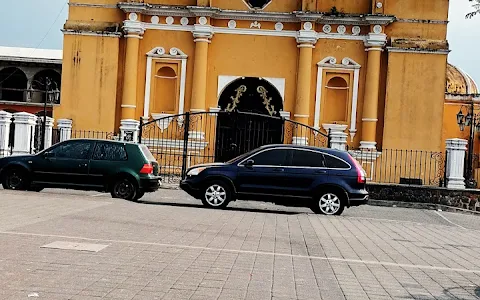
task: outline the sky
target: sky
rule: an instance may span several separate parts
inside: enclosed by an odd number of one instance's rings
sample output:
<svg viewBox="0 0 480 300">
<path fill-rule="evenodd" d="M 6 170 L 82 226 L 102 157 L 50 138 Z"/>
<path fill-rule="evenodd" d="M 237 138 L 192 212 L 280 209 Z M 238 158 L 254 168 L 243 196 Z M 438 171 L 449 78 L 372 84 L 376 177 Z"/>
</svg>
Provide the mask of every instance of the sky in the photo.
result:
<svg viewBox="0 0 480 300">
<path fill-rule="evenodd" d="M 0 21 L 0 46 L 25 47 L 56 49 L 62 49 L 62 34 L 60 30 L 67 19 L 68 11 L 67 0 L 16 0 L 12 1 L 0 0 L 0 11 L 4 12 Z M 450 0 L 450 10 L 448 38 L 452 52 L 449 55 L 449 61 L 462 69 L 476 80 L 476 82 L 480 85 L 480 32 L 480 15 L 470 19 L 465 19 L 465 14 L 471 10 L 471 3 L 467 0 Z"/>
</svg>

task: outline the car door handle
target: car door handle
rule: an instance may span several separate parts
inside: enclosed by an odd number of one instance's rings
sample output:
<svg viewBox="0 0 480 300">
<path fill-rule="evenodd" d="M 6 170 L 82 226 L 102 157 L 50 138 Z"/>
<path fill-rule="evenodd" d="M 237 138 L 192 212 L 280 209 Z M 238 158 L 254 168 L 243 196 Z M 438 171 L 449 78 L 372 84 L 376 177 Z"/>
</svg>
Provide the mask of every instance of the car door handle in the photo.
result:
<svg viewBox="0 0 480 300">
<path fill-rule="evenodd" d="M 317 174 L 325 174 L 328 172 L 325 170 L 318 170 L 314 172 Z"/>
<path fill-rule="evenodd" d="M 273 171 L 278 172 L 282 172 L 285 170 L 282 168 L 274 168 Z"/>
<path fill-rule="evenodd" d="M 79 167 L 86 167 L 89 165 L 87 164 L 80 164 Z"/>
</svg>

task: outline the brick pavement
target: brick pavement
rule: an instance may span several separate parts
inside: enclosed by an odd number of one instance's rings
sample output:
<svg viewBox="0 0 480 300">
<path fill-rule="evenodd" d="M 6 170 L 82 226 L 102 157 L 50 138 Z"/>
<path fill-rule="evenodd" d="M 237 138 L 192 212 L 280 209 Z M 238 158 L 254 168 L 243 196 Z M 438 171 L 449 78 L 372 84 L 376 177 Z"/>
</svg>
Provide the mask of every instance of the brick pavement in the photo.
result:
<svg viewBox="0 0 480 300">
<path fill-rule="evenodd" d="M 465 229 L 446 222 L 434 213 L 396 208 L 359 208 L 348 210 L 345 217 L 328 217 L 311 214 L 306 210 L 277 207 L 268 204 L 246 203 L 233 203 L 233 209 L 221 211 L 204 209 L 178 191 L 158 194 L 159 204 L 138 204 L 81 194 L 35 193 L 19 193 L 1 190 L 0 249 L 0 299 L 274 299 L 480 299 L 475 295 L 480 292 L 480 263 L 477 258 L 479 252 L 478 231 Z M 98 252 L 51 249 L 40 247 L 56 241 L 109 245 Z M 401 218 L 419 220 L 426 222 L 405 221 Z"/>
</svg>

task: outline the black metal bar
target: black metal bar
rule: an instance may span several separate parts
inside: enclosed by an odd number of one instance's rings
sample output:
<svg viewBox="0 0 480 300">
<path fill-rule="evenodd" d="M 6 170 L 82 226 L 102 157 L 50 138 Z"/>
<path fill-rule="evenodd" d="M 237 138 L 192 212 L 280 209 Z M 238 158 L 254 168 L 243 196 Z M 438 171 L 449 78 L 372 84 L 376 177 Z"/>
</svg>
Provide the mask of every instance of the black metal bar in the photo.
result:
<svg viewBox="0 0 480 300">
<path fill-rule="evenodd" d="M 138 143 L 141 144 L 142 142 L 143 126 L 143 119 L 141 116 L 140 121 L 139 130 Z"/>
<path fill-rule="evenodd" d="M 190 117 L 190 113 L 188 112 L 186 113 L 185 114 L 184 132 L 183 141 L 183 145 L 182 162 L 182 166 L 181 177 L 183 180 L 186 176 L 187 157 L 188 153 L 188 143 L 189 137 Z"/>
</svg>

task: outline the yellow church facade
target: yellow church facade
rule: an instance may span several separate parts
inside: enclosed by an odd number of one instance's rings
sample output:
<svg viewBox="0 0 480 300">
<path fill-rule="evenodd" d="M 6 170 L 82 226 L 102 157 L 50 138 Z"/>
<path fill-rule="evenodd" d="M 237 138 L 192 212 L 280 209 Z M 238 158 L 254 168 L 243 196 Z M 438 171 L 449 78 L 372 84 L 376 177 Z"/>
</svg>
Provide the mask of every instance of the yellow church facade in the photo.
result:
<svg viewBox="0 0 480 300">
<path fill-rule="evenodd" d="M 112 131 L 119 129 L 121 120 L 130 119 L 148 121 L 159 117 L 191 112 L 225 110 L 242 85 L 253 95 L 259 93 L 255 82 L 261 81 L 275 104 L 274 114 L 285 117 L 324 131 L 334 125 L 348 134 L 348 146 L 352 149 L 408 149 L 444 152 L 445 138 L 453 137 L 460 132 L 455 122 L 456 96 L 451 97 L 455 105 L 446 106 L 447 58 L 450 49 L 446 40 L 449 0 L 443 0 L 144 0 L 119 2 L 115 0 L 69 0 L 69 17 L 64 28 L 64 50 L 61 105 L 54 110 L 54 117 L 72 119 L 74 129 Z M 259 105 L 244 103 L 247 111 Z"/>
</svg>

